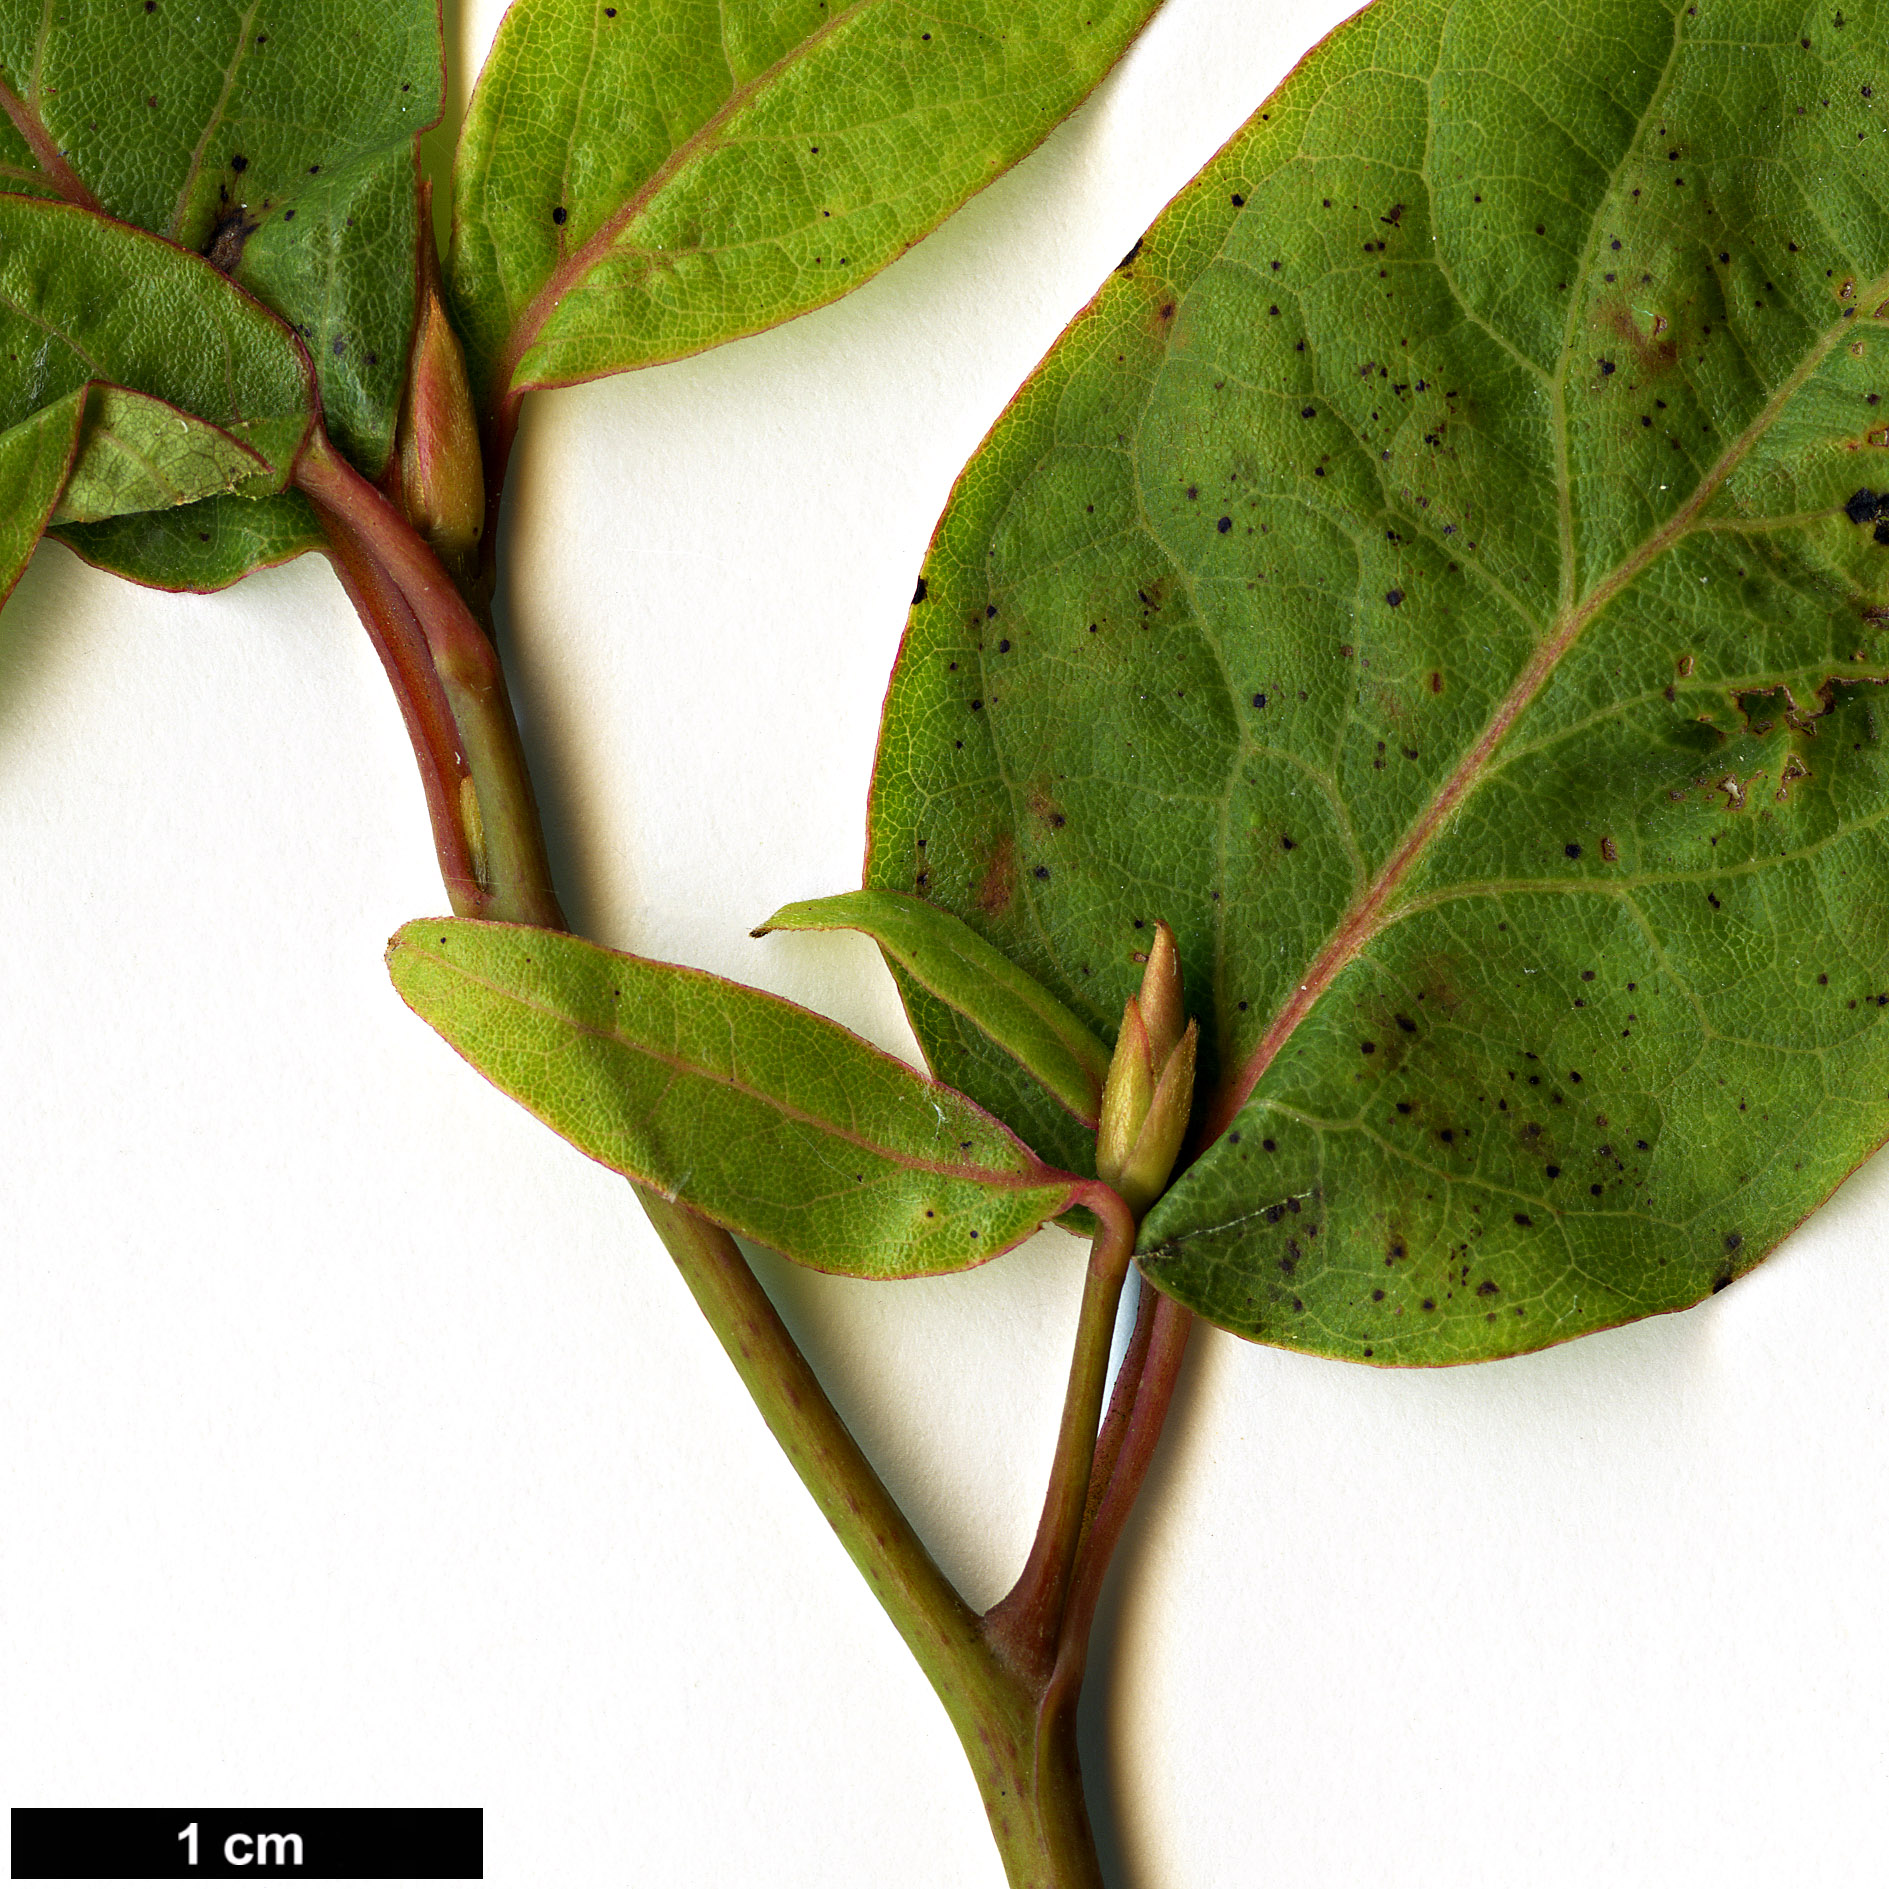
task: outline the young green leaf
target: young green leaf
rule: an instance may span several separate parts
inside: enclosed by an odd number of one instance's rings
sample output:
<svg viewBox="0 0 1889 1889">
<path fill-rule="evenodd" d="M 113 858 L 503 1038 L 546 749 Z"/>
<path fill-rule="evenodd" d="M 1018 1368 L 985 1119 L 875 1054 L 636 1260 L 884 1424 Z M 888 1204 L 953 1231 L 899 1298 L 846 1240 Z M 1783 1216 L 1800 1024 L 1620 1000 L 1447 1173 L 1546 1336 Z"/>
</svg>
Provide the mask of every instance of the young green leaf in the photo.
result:
<svg viewBox="0 0 1889 1889">
<path fill-rule="evenodd" d="M 439 114 L 444 78 L 436 5 L 428 0 L 258 0 L 252 6 L 132 4 L 55 9 L 0 0 L 0 188 L 97 209 L 205 255 L 300 331 L 315 362 L 329 436 L 372 478 L 391 452 L 414 304 L 416 138 Z M 161 588 L 210 588 L 311 546 L 310 516 L 299 498 L 281 495 L 244 512 L 213 498 L 187 520 L 113 528 L 61 525 L 60 536 L 94 561 Z"/>
<path fill-rule="evenodd" d="M 985 1112 L 810 1011 L 707 974 L 621 955 L 561 933 L 456 920 L 421 920 L 402 928 L 389 946 L 389 970 L 403 999 L 484 1074 L 590 1157 L 818 1270 L 881 1278 L 952 1271 L 979 1264 L 1014 1245 L 1083 1192 L 1083 1182 L 1046 1167 Z"/>
<path fill-rule="evenodd" d="M 837 298 L 885 266 L 1036 143 L 1089 92 L 1152 12 L 1155 0 L 983 0 L 937 12 L 884 0 L 738 0 L 714 9 L 672 0 L 614 8 L 583 0 L 517 0 L 504 21 L 474 95 L 457 157 L 450 281 L 476 393 L 507 437 L 518 395 L 683 356 L 773 325 Z"/>
<path fill-rule="evenodd" d="M 1020 395 L 960 484 L 931 551 L 889 701 L 872 806 L 871 885 L 908 888 L 922 839 L 930 898 L 948 905 L 1098 1025 L 1133 985 L 1132 948 L 1157 917 L 1173 924 L 1202 1014 L 1210 1142 L 1144 1225 L 1143 1268 L 1168 1292 L 1237 1332 L 1336 1356 L 1418 1364 L 1504 1355 L 1696 1300 L 1751 1267 L 1889 1132 L 1889 955 L 1881 906 L 1889 791 L 1875 685 L 1887 678 L 1889 421 L 1889 176 L 1880 165 L 1882 6 L 1811 28 L 1797 7 L 1753 4 L 1718 26 L 1652 0 L 1540 17 L 1489 1 L 1386 0 L 1332 36 L 1165 214 Z M 966 1088 L 996 1102 L 992 1053 Z"/>
<path fill-rule="evenodd" d="M 983 1042 L 1012 1060 L 1020 1088 L 1036 1090 L 1034 1115 L 1059 1114 L 1058 1137 L 1074 1147 L 1074 1164 L 1086 1171 L 1093 1166 L 1093 1137 L 1109 1063 L 1109 1048 L 1064 1004 L 953 915 L 913 895 L 889 891 L 860 891 L 785 906 L 752 934 L 758 938 L 773 930 L 858 929 L 878 942 L 909 1004 L 914 994 L 928 996 Z M 1017 1121 L 1014 1102 L 1004 1119 Z"/>
</svg>

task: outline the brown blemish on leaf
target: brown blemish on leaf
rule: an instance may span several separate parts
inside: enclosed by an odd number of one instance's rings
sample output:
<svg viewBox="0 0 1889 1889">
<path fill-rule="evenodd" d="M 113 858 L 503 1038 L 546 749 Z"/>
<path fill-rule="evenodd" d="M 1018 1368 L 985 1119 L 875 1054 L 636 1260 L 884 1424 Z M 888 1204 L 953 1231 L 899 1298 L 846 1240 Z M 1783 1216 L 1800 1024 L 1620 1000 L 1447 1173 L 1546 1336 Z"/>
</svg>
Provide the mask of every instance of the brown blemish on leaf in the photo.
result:
<svg viewBox="0 0 1889 1889">
<path fill-rule="evenodd" d="M 980 910 L 991 916 L 1001 915 L 1008 910 L 1014 898 L 1016 887 L 1016 865 L 1014 841 L 1010 834 L 1000 835 L 988 855 L 983 873 L 973 891 L 974 901 Z"/>
<path fill-rule="evenodd" d="M 1054 829 L 1060 829 L 1066 825 L 1066 817 L 1060 807 L 1041 788 L 1033 788 L 1028 795 L 1028 804 L 1033 817 L 1043 824 Z"/>
<path fill-rule="evenodd" d="M 1415 964 L 1416 1001 L 1422 1008 L 1415 1013 L 1417 1017 L 1440 1010 L 1450 1012 L 1457 1011 L 1464 1001 L 1461 988 L 1455 983 L 1455 961 L 1439 954 L 1431 954 Z M 1406 1033 L 1412 1033 L 1404 1016 L 1397 1019 Z"/>
<path fill-rule="evenodd" d="M 1653 318 L 1651 335 L 1643 335 L 1630 308 L 1617 303 L 1601 310 L 1600 318 L 1615 336 L 1633 350 L 1642 378 L 1664 373 L 1677 363 L 1679 352 L 1678 339 L 1666 317 L 1656 314 Z"/>
</svg>

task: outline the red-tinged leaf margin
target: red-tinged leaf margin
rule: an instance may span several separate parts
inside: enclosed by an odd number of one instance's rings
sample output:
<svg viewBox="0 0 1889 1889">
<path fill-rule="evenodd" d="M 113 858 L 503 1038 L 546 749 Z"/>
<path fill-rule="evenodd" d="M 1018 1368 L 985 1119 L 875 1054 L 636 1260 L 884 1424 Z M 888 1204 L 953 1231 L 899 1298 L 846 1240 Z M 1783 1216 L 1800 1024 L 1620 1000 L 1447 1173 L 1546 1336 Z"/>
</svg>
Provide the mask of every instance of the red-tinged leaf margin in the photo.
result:
<svg viewBox="0 0 1889 1889">
<path fill-rule="evenodd" d="M 863 1141 L 857 1144 L 908 1170 L 975 1182 L 1002 1193 L 1061 1190 L 1029 1226 L 998 1242 L 966 1267 L 876 1271 L 864 1275 L 786 1254 L 811 1270 L 885 1279 L 937 1276 L 945 1270 L 969 1270 L 1014 1249 L 1047 1222 L 1078 1207 L 1086 1208 L 1133 1248 L 1133 1219 L 1120 1197 L 1104 1183 L 1064 1172 L 1042 1161 L 1012 1130 L 984 1108 L 823 1015 L 770 992 L 693 967 L 646 959 L 537 927 L 461 919 L 421 919 L 403 926 L 388 943 L 387 963 L 400 997 L 470 1065 L 585 1156 L 672 1202 L 679 1201 L 740 1236 L 771 1246 L 776 1237 L 757 1225 L 691 1199 L 660 1176 L 622 1165 L 571 1137 L 548 1113 L 498 1081 L 412 1000 L 394 968 L 401 953 L 415 953 L 445 963 L 423 940 L 443 926 L 462 932 L 519 932 L 565 946 L 571 945 L 691 983 L 728 991 L 819 1025 L 922 1090 L 936 1090 L 978 1118 L 1018 1152 L 1023 1170 L 1016 1173 L 907 1159 Z M 720 1080 L 707 1071 L 613 1036 L 627 1053 L 671 1064 L 701 1080 Z M 528 1001 L 452 963 L 453 974 L 480 983 L 510 1003 Z M 797 1114 L 760 1090 L 746 1089 L 752 1100 L 788 1116 Z M 801 1114 L 810 1126 L 844 1140 L 857 1140 L 833 1125 Z M 575 1031 L 582 1026 L 556 1019 Z"/>
</svg>

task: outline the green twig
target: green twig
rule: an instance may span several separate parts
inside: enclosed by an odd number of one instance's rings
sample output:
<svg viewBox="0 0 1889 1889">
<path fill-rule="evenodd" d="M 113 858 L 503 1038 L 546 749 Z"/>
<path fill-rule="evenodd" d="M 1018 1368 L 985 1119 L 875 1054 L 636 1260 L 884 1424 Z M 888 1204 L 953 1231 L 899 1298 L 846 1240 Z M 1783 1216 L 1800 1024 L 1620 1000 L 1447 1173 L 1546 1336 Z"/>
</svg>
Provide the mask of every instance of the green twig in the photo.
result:
<svg viewBox="0 0 1889 1889">
<path fill-rule="evenodd" d="M 1135 1222 L 1122 1199 L 1098 1182 L 1085 1201 L 1103 1221 L 1103 1231 L 1092 1243 L 1061 1422 L 1044 1505 L 1030 1553 L 1014 1588 L 986 1615 L 986 1632 L 1019 1669 L 1043 1682 L 1054 1666 L 1068 1584 L 1076 1560 L 1088 1499 L 1116 1315 L 1135 1241 Z"/>
</svg>

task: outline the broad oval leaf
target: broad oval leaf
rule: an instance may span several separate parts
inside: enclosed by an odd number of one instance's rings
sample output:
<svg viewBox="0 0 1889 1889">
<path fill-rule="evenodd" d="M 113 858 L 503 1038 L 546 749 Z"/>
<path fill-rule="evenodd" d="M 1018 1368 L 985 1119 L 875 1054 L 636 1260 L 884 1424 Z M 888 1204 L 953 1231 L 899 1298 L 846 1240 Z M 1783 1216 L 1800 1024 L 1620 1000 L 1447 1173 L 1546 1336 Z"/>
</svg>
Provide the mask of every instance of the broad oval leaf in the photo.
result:
<svg viewBox="0 0 1889 1889">
<path fill-rule="evenodd" d="M 1073 1011 L 952 914 L 913 895 L 891 891 L 860 891 L 787 905 L 753 933 L 757 938 L 775 930 L 859 929 L 874 939 L 885 955 L 911 1014 L 916 1005 L 926 1009 L 931 1040 L 940 1045 L 933 1072 L 950 1084 L 951 1046 L 961 1034 L 981 1046 L 994 1047 L 1009 1063 L 1013 1082 L 1001 1114 L 1034 1150 L 1083 1174 L 1093 1171 L 1095 1131 L 1110 1050 Z"/>
<path fill-rule="evenodd" d="M 872 801 L 869 884 L 926 888 L 1103 1030 L 1133 985 L 1137 928 L 1163 917 L 1176 929 L 1204 1036 L 1202 1151 L 1143 1226 L 1142 1267 L 1166 1292 L 1250 1337 L 1381 1365 L 1498 1357 L 1695 1301 L 1751 1267 L 1889 1133 L 1889 776 L 1878 685 L 1889 673 L 1889 538 L 1874 492 L 1889 485 L 1889 18 L 1879 3 L 1831 14 L 1778 4 L 1385 0 L 1328 39 L 1166 213 L 1024 389 L 959 486 L 933 545 L 890 694 Z M 983 1100 L 998 1096 L 988 1069 L 960 1077 Z"/>
<path fill-rule="evenodd" d="M 818 1270 L 883 1278 L 947 1272 L 977 1265 L 1014 1245 L 1084 1190 L 1081 1181 L 1047 1168 L 988 1114 L 825 1019 L 782 1000 L 704 973 L 617 954 L 562 933 L 457 920 L 423 920 L 404 927 L 389 945 L 389 971 L 403 999 L 479 1070 L 590 1157 Z"/>
<path fill-rule="evenodd" d="M 456 163 L 451 286 L 477 397 L 496 412 L 527 387 L 562 385 L 686 355 L 768 327 L 837 298 L 890 262 L 1036 143 L 1088 93 L 1153 11 L 1155 0 L 979 0 L 941 10 L 892 0 L 630 0 L 616 8 L 585 0 L 516 0 L 500 29 L 472 100 Z"/>
</svg>

